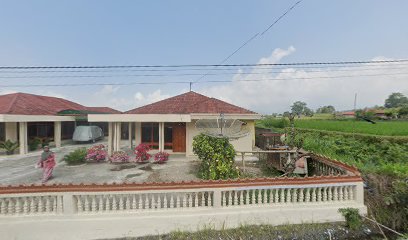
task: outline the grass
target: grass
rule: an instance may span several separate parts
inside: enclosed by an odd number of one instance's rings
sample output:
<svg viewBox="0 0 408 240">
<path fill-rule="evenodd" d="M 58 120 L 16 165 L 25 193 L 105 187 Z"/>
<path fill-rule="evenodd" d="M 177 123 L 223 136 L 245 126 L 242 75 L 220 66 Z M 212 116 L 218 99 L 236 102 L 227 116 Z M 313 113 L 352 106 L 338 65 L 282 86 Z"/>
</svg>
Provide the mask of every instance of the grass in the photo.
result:
<svg viewBox="0 0 408 240">
<path fill-rule="evenodd" d="M 408 136 L 408 121 L 378 121 L 375 125 L 364 121 L 344 120 L 304 120 L 300 119 L 295 121 L 295 127 L 303 129 L 311 129 L 331 131 L 345 132 L 352 133 L 352 132 L 359 133 L 376 135 L 391 136 Z"/>
<path fill-rule="evenodd" d="M 241 239 L 241 240 L 252 239 L 321 239 L 375 239 L 380 236 L 376 228 L 369 223 L 365 223 L 364 227 L 357 230 L 353 230 L 347 229 L 343 223 L 325 223 L 321 224 L 308 224 L 286 225 L 277 226 L 267 225 L 243 225 L 237 228 L 216 230 L 212 228 L 207 228 L 195 232 L 179 231 L 175 231 L 168 234 L 142 237 L 136 238 L 121 238 L 124 240 L 132 240 L 150 240 L 189 239 L 204 240 L 211 239 L 222 240 Z M 366 229 L 370 229 L 370 233 L 368 235 Z"/>
</svg>

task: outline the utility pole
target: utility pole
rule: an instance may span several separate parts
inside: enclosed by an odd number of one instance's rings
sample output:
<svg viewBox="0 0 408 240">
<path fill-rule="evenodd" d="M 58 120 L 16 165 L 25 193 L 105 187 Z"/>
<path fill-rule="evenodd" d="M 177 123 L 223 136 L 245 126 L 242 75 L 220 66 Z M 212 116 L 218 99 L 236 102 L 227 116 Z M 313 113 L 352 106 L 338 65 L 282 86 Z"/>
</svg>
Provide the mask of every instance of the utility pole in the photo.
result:
<svg viewBox="0 0 408 240">
<path fill-rule="evenodd" d="M 357 97 L 357 93 L 355 93 L 354 100 L 354 105 L 353 109 L 354 113 L 354 118 L 356 119 L 354 119 L 352 128 L 353 136 L 354 138 L 355 130 L 355 122 L 357 121 L 356 110 Z"/>
</svg>

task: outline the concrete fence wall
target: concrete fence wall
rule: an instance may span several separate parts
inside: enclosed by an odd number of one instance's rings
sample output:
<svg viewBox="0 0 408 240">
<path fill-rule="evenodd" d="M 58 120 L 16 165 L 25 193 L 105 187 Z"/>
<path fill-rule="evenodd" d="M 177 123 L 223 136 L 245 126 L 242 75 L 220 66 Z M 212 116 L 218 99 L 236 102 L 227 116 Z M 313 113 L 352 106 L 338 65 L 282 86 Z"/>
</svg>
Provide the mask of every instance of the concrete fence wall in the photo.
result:
<svg viewBox="0 0 408 240">
<path fill-rule="evenodd" d="M 271 224 L 275 225 L 291 223 L 336 221 L 343 220 L 337 209 L 349 207 L 358 208 L 362 214 L 366 213 L 363 196 L 363 182 L 357 177 L 337 177 L 331 176 L 300 179 L 262 179 L 230 182 L 232 181 L 188 183 L 174 183 L 152 189 L 148 186 L 120 185 L 91 186 L 65 187 L 43 187 L 39 191 L 31 189 L 30 193 L 18 188 L 0 192 L 0 235 L 4 239 L 86 239 L 113 238 L 131 236 L 142 236 L 148 234 L 161 234 L 176 230 L 187 230 L 194 231 L 207 227 L 236 227 L 242 224 Z"/>
</svg>

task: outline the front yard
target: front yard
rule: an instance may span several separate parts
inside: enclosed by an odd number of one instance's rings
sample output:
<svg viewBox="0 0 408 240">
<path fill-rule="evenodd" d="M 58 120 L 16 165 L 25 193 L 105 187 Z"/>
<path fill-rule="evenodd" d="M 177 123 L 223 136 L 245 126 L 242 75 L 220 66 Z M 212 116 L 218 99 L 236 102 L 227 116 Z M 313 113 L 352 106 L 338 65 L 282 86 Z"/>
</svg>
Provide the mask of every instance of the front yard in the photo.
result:
<svg viewBox="0 0 408 240">
<path fill-rule="evenodd" d="M 183 155 L 171 155 L 168 162 L 164 164 L 156 164 L 151 162 L 142 164 L 134 163 L 112 164 L 107 162 L 95 163 L 87 163 L 79 165 L 69 166 L 62 160 L 63 156 L 72 150 L 72 148 L 56 152 L 57 159 L 57 165 L 54 170 L 53 175 L 54 177 L 47 182 L 47 184 L 60 183 L 95 183 L 99 184 L 103 183 L 138 182 L 180 181 L 184 181 L 199 180 L 196 176 L 196 169 L 199 163 L 196 159 L 187 158 Z M 1 185 L 32 184 L 41 184 L 42 169 L 36 169 L 34 166 L 39 157 L 37 156 L 14 157 L 9 159 L 2 159 L 0 162 L 0 173 Z"/>
</svg>

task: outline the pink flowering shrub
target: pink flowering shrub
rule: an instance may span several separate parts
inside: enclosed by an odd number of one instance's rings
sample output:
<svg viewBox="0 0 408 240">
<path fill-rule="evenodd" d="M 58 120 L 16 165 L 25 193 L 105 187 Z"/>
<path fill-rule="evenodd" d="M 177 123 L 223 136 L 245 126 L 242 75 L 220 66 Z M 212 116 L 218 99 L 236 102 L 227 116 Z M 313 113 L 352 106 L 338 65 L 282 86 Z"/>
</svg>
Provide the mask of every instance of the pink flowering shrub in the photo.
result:
<svg viewBox="0 0 408 240">
<path fill-rule="evenodd" d="M 114 152 L 110 158 L 110 162 L 115 163 L 125 163 L 129 162 L 130 157 L 129 156 L 126 152 L 122 151 L 117 151 L 115 152 Z"/>
<path fill-rule="evenodd" d="M 151 155 L 147 152 L 151 149 L 150 148 L 148 145 L 141 143 L 136 147 L 134 152 L 136 156 L 135 159 L 136 162 L 142 163 L 146 162 L 150 159 Z"/>
<path fill-rule="evenodd" d="M 165 163 L 167 160 L 168 162 L 169 157 L 169 153 L 165 152 L 159 152 L 154 155 L 154 159 L 155 163 L 160 163 L 158 164 Z"/>
<path fill-rule="evenodd" d="M 98 162 L 103 161 L 107 158 L 107 151 L 105 150 L 105 146 L 102 144 L 98 144 L 100 145 L 95 145 L 88 149 L 87 151 L 86 160 Z"/>
</svg>

